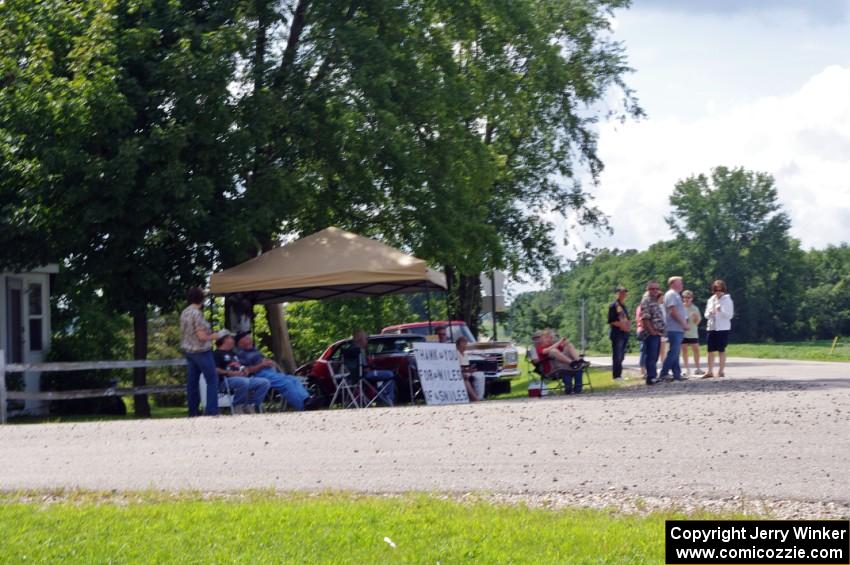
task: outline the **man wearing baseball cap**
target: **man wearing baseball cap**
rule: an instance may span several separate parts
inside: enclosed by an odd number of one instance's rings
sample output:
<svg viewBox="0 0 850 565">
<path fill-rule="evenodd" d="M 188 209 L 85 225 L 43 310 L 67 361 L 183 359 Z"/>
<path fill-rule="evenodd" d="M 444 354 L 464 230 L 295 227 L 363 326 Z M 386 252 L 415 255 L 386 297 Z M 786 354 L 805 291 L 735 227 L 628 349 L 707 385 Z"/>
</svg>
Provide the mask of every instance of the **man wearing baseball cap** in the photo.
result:
<svg viewBox="0 0 850 565">
<path fill-rule="evenodd" d="M 257 412 L 270 387 L 269 380 L 261 378 L 253 378 L 249 376 L 245 368 L 239 360 L 234 349 L 235 343 L 234 334 L 225 328 L 217 332 L 216 347 L 214 354 L 216 369 L 220 377 L 225 380 L 228 388 L 233 394 L 233 413 L 238 414 L 248 414 Z"/>
<path fill-rule="evenodd" d="M 235 338 L 238 358 L 248 375 L 268 380 L 271 388 L 278 392 L 295 411 L 312 410 L 322 407 L 322 399 L 316 396 L 311 396 L 299 379 L 294 376 L 279 372 L 275 368 L 274 361 L 265 357 L 254 346 L 251 332 L 243 331 L 236 334 Z"/>
<path fill-rule="evenodd" d="M 614 380 L 621 380 L 622 376 L 623 362 L 628 341 L 631 322 L 625 302 L 628 290 L 624 285 L 618 285 L 615 290 L 616 299 L 609 305 L 608 313 L 609 335 L 612 345 L 612 371 Z"/>
</svg>

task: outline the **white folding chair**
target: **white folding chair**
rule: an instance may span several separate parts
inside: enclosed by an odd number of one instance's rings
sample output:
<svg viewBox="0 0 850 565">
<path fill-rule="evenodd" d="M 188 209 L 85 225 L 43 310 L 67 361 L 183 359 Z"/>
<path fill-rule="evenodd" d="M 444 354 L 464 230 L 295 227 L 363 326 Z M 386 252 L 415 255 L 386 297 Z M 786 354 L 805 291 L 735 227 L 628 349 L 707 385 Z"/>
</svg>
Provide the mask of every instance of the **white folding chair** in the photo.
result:
<svg viewBox="0 0 850 565">
<path fill-rule="evenodd" d="M 328 365 L 329 371 L 335 386 L 335 391 L 330 403 L 331 407 L 339 400 L 342 407 L 347 408 L 361 408 L 361 401 L 364 397 L 363 394 L 361 381 L 352 379 L 350 374 L 342 361 L 337 362 L 329 360 Z"/>
<path fill-rule="evenodd" d="M 223 392 L 220 387 L 218 397 L 218 404 L 219 408 L 229 408 L 232 416 L 234 413 L 234 407 L 233 402 L 234 396 L 230 388 L 226 378 L 220 380 L 220 386 L 223 382 L 224 390 Z M 200 378 L 200 387 L 201 408 L 205 407 L 207 385 L 206 384 L 206 380 L 202 375 Z"/>
</svg>

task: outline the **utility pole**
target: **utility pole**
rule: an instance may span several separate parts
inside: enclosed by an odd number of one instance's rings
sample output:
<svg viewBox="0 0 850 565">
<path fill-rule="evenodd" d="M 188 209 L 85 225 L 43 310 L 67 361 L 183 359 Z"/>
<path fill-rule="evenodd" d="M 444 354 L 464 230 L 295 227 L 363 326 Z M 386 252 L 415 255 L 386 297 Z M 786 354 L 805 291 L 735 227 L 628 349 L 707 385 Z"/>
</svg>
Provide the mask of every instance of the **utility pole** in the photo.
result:
<svg viewBox="0 0 850 565">
<path fill-rule="evenodd" d="M 497 307 L 496 286 L 496 273 L 494 269 L 491 273 L 491 295 L 492 311 L 493 333 L 493 341 L 498 341 L 497 330 L 497 324 L 496 311 Z"/>
<path fill-rule="evenodd" d="M 586 309 L 586 299 L 582 297 L 580 306 L 581 326 L 581 354 L 583 355 L 586 350 L 586 331 L 585 325 L 586 317 L 585 313 Z"/>
</svg>

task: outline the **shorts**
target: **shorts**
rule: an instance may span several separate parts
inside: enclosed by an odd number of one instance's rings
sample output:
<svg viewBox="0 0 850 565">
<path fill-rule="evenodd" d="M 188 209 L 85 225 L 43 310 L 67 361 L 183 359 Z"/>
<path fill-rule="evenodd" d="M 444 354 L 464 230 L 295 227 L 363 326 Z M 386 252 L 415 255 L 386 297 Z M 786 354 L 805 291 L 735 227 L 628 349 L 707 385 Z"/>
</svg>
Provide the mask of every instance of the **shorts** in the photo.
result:
<svg viewBox="0 0 850 565">
<path fill-rule="evenodd" d="M 699 343 L 699 339 L 697 338 L 683 338 L 682 343 L 683 344 L 697 344 Z"/>
<path fill-rule="evenodd" d="M 725 352 L 728 342 L 730 330 L 725 330 L 723 331 L 709 331 L 707 335 L 708 352 Z"/>
</svg>

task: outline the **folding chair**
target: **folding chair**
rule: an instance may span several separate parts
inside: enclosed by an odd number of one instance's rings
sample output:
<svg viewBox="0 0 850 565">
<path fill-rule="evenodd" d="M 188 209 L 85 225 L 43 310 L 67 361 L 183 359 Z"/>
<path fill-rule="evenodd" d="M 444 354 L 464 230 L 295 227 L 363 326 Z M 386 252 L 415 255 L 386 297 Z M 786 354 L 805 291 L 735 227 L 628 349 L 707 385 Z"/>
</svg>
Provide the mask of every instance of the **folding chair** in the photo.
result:
<svg viewBox="0 0 850 565">
<path fill-rule="evenodd" d="M 328 363 L 329 371 L 335 386 L 335 391 L 329 406 L 333 406 L 339 398 L 340 403 L 343 408 L 361 408 L 362 389 L 359 381 L 351 377 L 349 372 L 344 363 L 332 361 Z"/>
<path fill-rule="evenodd" d="M 361 360 L 361 351 L 359 347 L 352 345 L 342 351 L 343 363 L 349 375 L 349 380 L 353 380 L 358 385 L 359 401 L 360 407 L 368 407 L 374 404 L 390 390 L 395 385 L 396 377 L 395 372 L 391 378 L 385 379 L 371 379 L 364 375 L 363 366 Z M 369 395 L 364 390 L 364 385 L 368 389 Z"/>
<path fill-rule="evenodd" d="M 566 394 L 562 377 L 565 373 L 568 376 L 574 376 L 577 371 L 582 371 L 582 386 L 587 387 L 590 392 L 593 392 L 592 383 L 590 377 L 590 369 L 591 363 L 580 356 L 580 366 L 576 368 L 564 369 L 558 374 L 554 372 L 547 375 L 543 373 L 541 360 L 540 360 L 535 347 L 531 346 L 526 349 L 526 358 L 532 367 L 532 371 L 538 375 L 537 383 L 540 391 L 540 396 L 544 396 L 550 392 L 556 392 L 562 389 Z M 547 381 L 554 381 L 554 386 L 549 386 L 544 382 Z"/>
<path fill-rule="evenodd" d="M 226 378 L 222 378 L 219 382 L 218 404 L 219 408 L 229 408 L 232 416 L 234 413 L 234 407 L 233 403 L 234 395 L 230 389 L 229 384 Z M 201 375 L 199 390 L 200 390 L 201 408 L 205 407 L 207 385 L 206 384 L 206 379 Z M 224 391 L 223 393 L 221 389 L 223 383 Z"/>
</svg>

